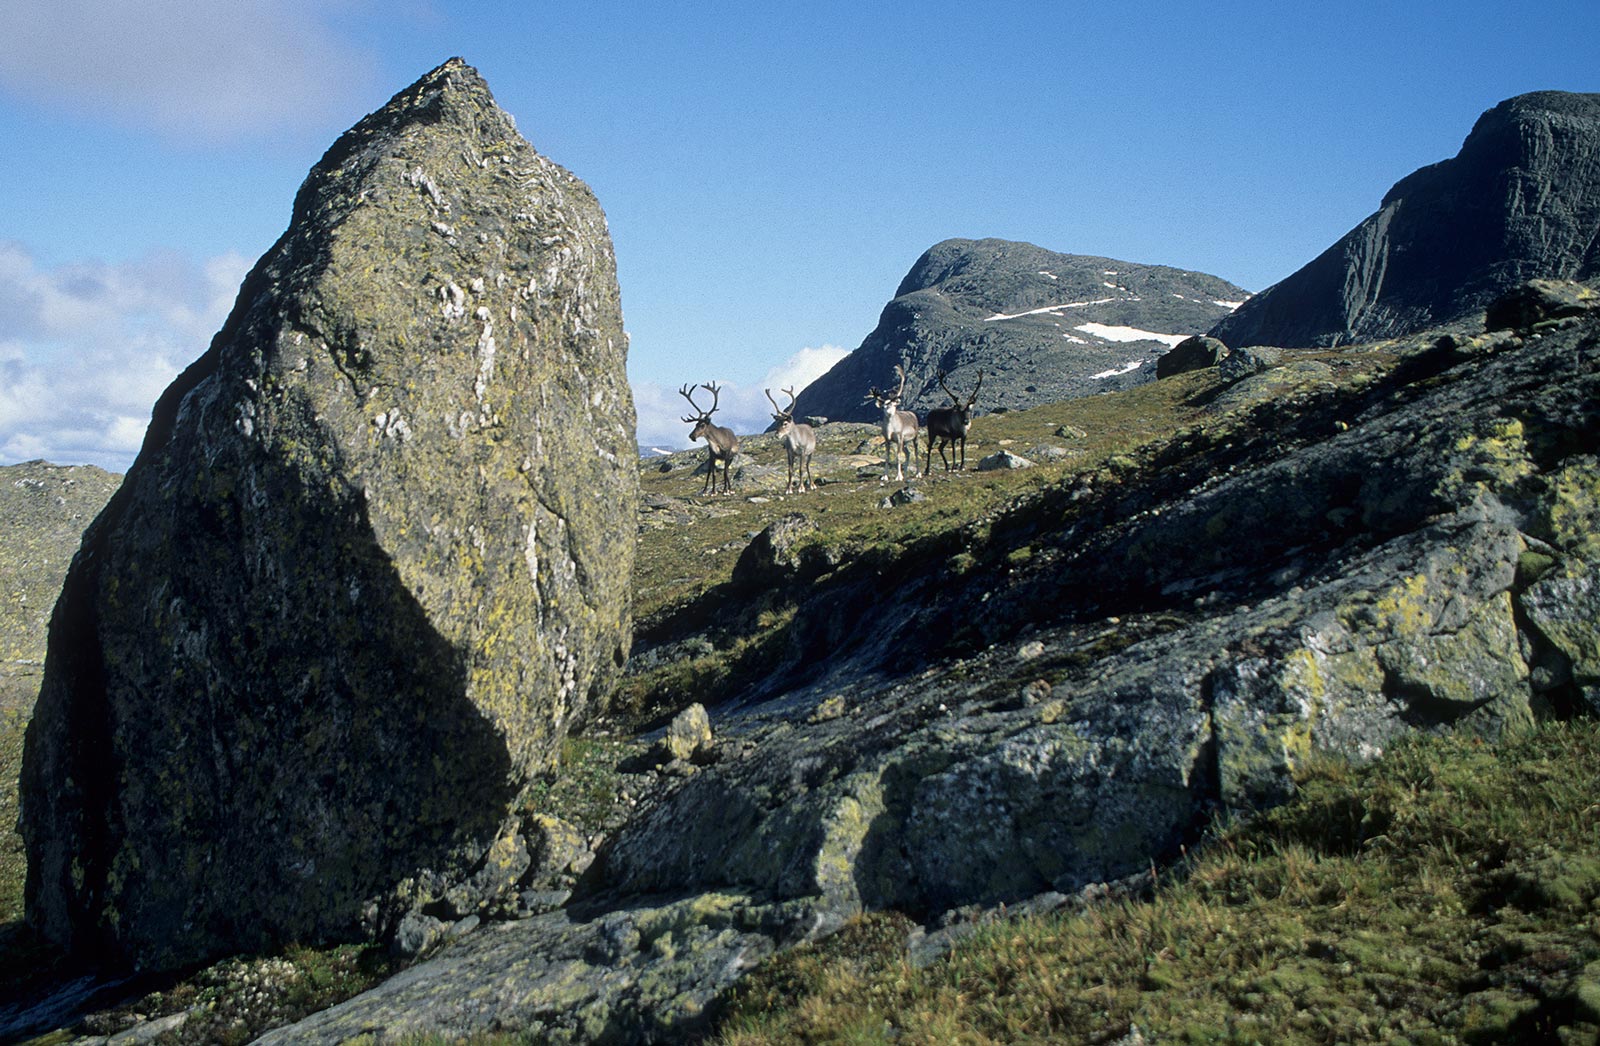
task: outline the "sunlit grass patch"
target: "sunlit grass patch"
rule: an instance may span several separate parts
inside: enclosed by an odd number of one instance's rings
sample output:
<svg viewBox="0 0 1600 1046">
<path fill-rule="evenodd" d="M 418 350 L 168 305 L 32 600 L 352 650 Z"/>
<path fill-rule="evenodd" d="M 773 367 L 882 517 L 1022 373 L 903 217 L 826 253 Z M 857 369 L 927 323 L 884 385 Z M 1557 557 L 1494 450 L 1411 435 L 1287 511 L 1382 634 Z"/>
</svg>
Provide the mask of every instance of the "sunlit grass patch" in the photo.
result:
<svg viewBox="0 0 1600 1046">
<path fill-rule="evenodd" d="M 1493 746 L 1468 737 L 1412 739 L 1366 770 L 1326 764 L 1304 781 L 1298 799 L 1249 823 L 1226 827 L 1148 900 L 1104 904 L 1073 914 L 996 921 L 981 928 L 947 958 L 919 970 L 907 961 L 904 949 L 886 941 L 857 963 L 837 963 L 823 945 L 777 957 L 736 992 L 719 1041 L 738 1044 L 835 1041 L 954 1042 L 1110 1042 L 1135 1028 L 1155 1042 L 1594 1042 L 1600 1031 L 1600 758 L 1600 729 L 1594 721 L 1551 725 Z"/>
</svg>

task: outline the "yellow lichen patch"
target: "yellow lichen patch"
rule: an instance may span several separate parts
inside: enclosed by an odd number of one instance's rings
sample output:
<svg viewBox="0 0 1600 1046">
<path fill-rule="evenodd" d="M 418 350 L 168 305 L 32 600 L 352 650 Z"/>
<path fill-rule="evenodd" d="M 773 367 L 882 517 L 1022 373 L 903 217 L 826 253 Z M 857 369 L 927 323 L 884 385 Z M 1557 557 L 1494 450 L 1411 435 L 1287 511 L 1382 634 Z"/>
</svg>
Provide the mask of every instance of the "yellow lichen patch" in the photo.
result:
<svg viewBox="0 0 1600 1046">
<path fill-rule="evenodd" d="M 1519 419 L 1493 418 L 1477 431 L 1469 431 L 1458 437 L 1452 447 L 1454 453 L 1449 469 L 1440 479 L 1437 491 L 1447 502 L 1466 505 L 1485 495 L 1501 496 L 1536 474 L 1537 470 L 1528 449 L 1523 423 Z"/>
<path fill-rule="evenodd" d="M 1600 461 L 1591 456 L 1583 456 L 1572 460 L 1566 467 L 1549 477 L 1548 496 L 1544 503 L 1541 520 L 1552 543 L 1591 562 L 1600 561 Z"/>
<path fill-rule="evenodd" d="M 1404 634 L 1419 633 L 1432 625 L 1433 615 L 1427 595 L 1428 580 L 1423 574 L 1409 576 L 1377 597 L 1372 605 L 1376 626 Z"/>
<path fill-rule="evenodd" d="M 1293 651 L 1284 659 L 1283 670 L 1284 687 L 1292 692 L 1303 693 L 1311 705 L 1320 705 L 1326 694 L 1326 683 L 1316 654 L 1309 649 L 1301 648 Z"/>
<path fill-rule="evenodd" d="M 873 822 L 884 806 L 882 784 L 875 774 L 857 774 L 848 793 L 842 797 L 822 820 L 823 840 L 815 858 L 814 875 L 816 887 L 822 895 L 845 901 L 859 902 L 859 889 L 856 882 L 857 860 Z"/>
</svg>

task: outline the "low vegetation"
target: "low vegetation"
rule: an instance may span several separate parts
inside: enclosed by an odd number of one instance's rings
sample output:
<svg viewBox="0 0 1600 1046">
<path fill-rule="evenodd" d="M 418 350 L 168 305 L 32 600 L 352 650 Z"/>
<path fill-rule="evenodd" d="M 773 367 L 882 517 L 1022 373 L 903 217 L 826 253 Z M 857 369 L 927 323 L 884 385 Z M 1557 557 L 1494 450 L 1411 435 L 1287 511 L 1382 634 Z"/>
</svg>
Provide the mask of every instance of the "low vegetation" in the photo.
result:
<svg viewBox="0 0 1600 1046">
<path fill-rule="evenodd" d="M 784 662 L 798 596 L 871 573 L 883 586 L 941 564 L 956 576 L 990 561 L 1020 568 L 1033 558 L 1026 535 L 1032 513 L 1055 525 L 1077 489 L 1107 490 L 1151 469 L 1195 468 L 1222 471 L 1238 449 L 1287 416 L 1318 413 L 1304 402 L 1332 390 L 1370 387 L 1394 369 L 1395 357 L 1381 348 L 1354 353 L 1300 354 L 1327 363 L 1335 380 L 1271 386 L 1262 399 L 1228 402 L 1231 391 L 1213 369 L 1192 372 L 1129 390 L 974 419 L 966 472 L 944 473 L 935 454 L 932 473 L 909 482 L 921 499 L 885 508 L 882 502 L 903 485 L 883 480 L 883 439 L 874 425 L 821 426 L 814 468 L 822 486 L 810 493 L 783 496 L 783 450 L 772 436 L 744 437 L 742 467 L 765 478 L 724 497 L 699 496 L 704 450 L 684 451 L 658 465 L 644 464 L 642 489 L 645 499 L 635 577 L 636 657 L 612 705 L 623 724 L 654 726 L 692 701 L 716 704 Z M 762 529 L 793 513 L 803 515 L 818 528 L 804 539 L 835 570 L 809 577 L 805 586 L 737 590 L 731 583 L 739 556 Z M 976 463 L 1003 450 L 1030 461 L 1033 467 L 979 472 Z"/>
<path fill-rule="evenodd" d="M 870 914 L 831 938 L 775 958 L 741 984 L 712 1033 L 721 1043 L 812 1042 L 1408 1042 L 1595 1041 L 1600 1034 L 1600 780 L 1600 730 L 1590 721 L 1551 725 L 1493 747 L 1465 738 L 1416 739 L 1365 770 L 1322 764 L 1304 778 L 1296 801 L 1250 823 L 1222 826 L 1203 850 L 1151 883 L 1143 898 L 1097 903 L 1049 916 L 983 918 L 947 957 L 917 966 L 905 947 L 912 924 L 895 913 Z M 819 428 L 818 491 L 784 496 L 783 450 L 770 435 L 744 439 L 749 464 L 773 471 L 727 497 L 702 497 L 693 470 L 705 451 L 643 466 L 645 499 L 634 588 L 640 656 L 602 727 L 565 745 L 562 772 L 532 790 L 529 808 L 562 816 L 591 836 L 613 830 L 630 802 L 624 764 L 642 749 L 631 737 L 695 700 L 715 701 L 782 659 L 797 603 L 782 589 L 737 592 L 730 583 L 738 556 L 760 530 L 788 513 L 805 513 L 826 561 L 892 572 L 936 554 L 954 572 L 995 565 L 1025 568 L 1039 555 L 1019 522 L 1028 505 L 1061 499 L 1078 483 L 1103 489 L 1147 468 L 1214 466 L 1239 442 L 1239 426 L 1269 427 L 1271 419 L 1219 411 L 1225 391 L 1209 370 L 1113 394 L 975 420 L 966 473 L 918 478 L 922 500 L 885 509 L 881 441 L 867 425 Z M 161 1042 L 236 1042 L 355 993 L 399 968 L 381 950 L 338 947 L 232 960 L 158 984 L 78 1029 L 106 1033 L 161 1015 L 188 1014 Z M 22 848 L 12 832 L 23 717 L 0 721 L 0 996 L 25 997 L 48 962 L 20 931 Z M 1335 379 L 1345 386 L 1377 383 L 1395 361 L 1379 351 L 1336 358 Z M 1002 448 L 1035 461 L 1036 468 L 979 473 L 970 466 Z M 473 1041 L 516 1043 L 513 1034 Z"/>
<path fill-rule="evenodd" d="M 1585 720 L 1548 726 L 1492 746 L 1470 737 L 1416 738 L 1364 770 L 1325 764 L 1305 777 L 1298 799 L 1251 823 L 1225 827 L 1203 851 L 1162 879 L 1152 898 L 1093 905 L 1072 914 L 991 921 L 944 959 L 919 969 L 907 960 L 905 920 L 892 915 L 872 915 L 832 938 L 775 958 L 738 988 L 716 1040 L 724 1044 L 849 1042 L 940 1043 L 1053 1042 L 1269 1043 L 1421 1043 L 1596 1042 L 1600 1026 L 1600 724 Z"/>
</svg>

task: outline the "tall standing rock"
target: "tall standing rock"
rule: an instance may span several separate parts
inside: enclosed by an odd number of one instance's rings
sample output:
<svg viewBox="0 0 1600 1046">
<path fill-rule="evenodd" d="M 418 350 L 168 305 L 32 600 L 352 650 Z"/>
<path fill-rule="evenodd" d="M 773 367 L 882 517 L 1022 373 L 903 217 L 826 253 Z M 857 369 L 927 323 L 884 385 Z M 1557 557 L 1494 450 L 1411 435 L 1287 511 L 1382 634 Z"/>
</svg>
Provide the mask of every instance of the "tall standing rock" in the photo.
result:
<svg viewBox="0 0 1600 1046">
<path fill-rule="evenodd" d="M 1512 97 L 1481 115 L 1456 157 L 1419 169 L 1390 188 L 1377 211 L 1306 266 L 1256 296 L 1211 329 L 1210 334 L 1231 346 L 1266 345 L 1297 347 L 1330 346 L 1395 337 L 1471 317 L 1508 290 L 1534 277 L 1589 281 L 1600 276 L 1600 95 L 1545 91 Z"/>
<path fill-rule="evenodd" d="M 603 213 L 587 186 L 529 146 L 473 68 L 453 58 L 341 136 L 300 188 L 289 229 L 250 272 L 223 331 L 160 398 L 142 451 L 116 496 L 86 534 L 52 619 L 44 685 L 24 756 L 22 827 L 30 855 L 27 919 L 48 938 L 78 953 L 151 969 L 284 940 L 348 936 L 377 899 L 470 874 L 505 827 L 509 807 L 606 684 L 627 650 L 637 468 L 615 262 Z"/>
</svg>

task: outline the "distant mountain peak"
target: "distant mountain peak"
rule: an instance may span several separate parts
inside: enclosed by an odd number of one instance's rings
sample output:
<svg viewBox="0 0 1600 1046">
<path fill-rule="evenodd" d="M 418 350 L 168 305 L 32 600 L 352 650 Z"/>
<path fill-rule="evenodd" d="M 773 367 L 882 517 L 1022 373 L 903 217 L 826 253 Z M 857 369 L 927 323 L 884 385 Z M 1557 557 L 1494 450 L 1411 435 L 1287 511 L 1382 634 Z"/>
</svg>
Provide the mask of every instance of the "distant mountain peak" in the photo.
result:
<svg viewBox="0 0 1600 1046">
<path fill-rule="evenodd" d="M 895 366 L 907 371 L 906 408 L 921 411 L 942 405 L 947 398 L 936 377 L 942 369 L 952 387 L 970 387 L 980 369 L 986 374 L 978 410 L 1015 409 L 1125 387 L 1153 377 L 1153 359 L 1179 341 L 1206 329 L 1248 297 L 1246 291 L 1217 277 L 1164 266 L 1145 265 L 1096 256 L 1061 254 L 1019 240 L 953 238 L 936 243 L 920 256 L 902 280 L 875 328 L 855 351 L 800 394 L 797 411 L 834 420 L 872 421 L 877 411 L 862 401 L 869 388 L 896 383 Z"/>
</svg>

